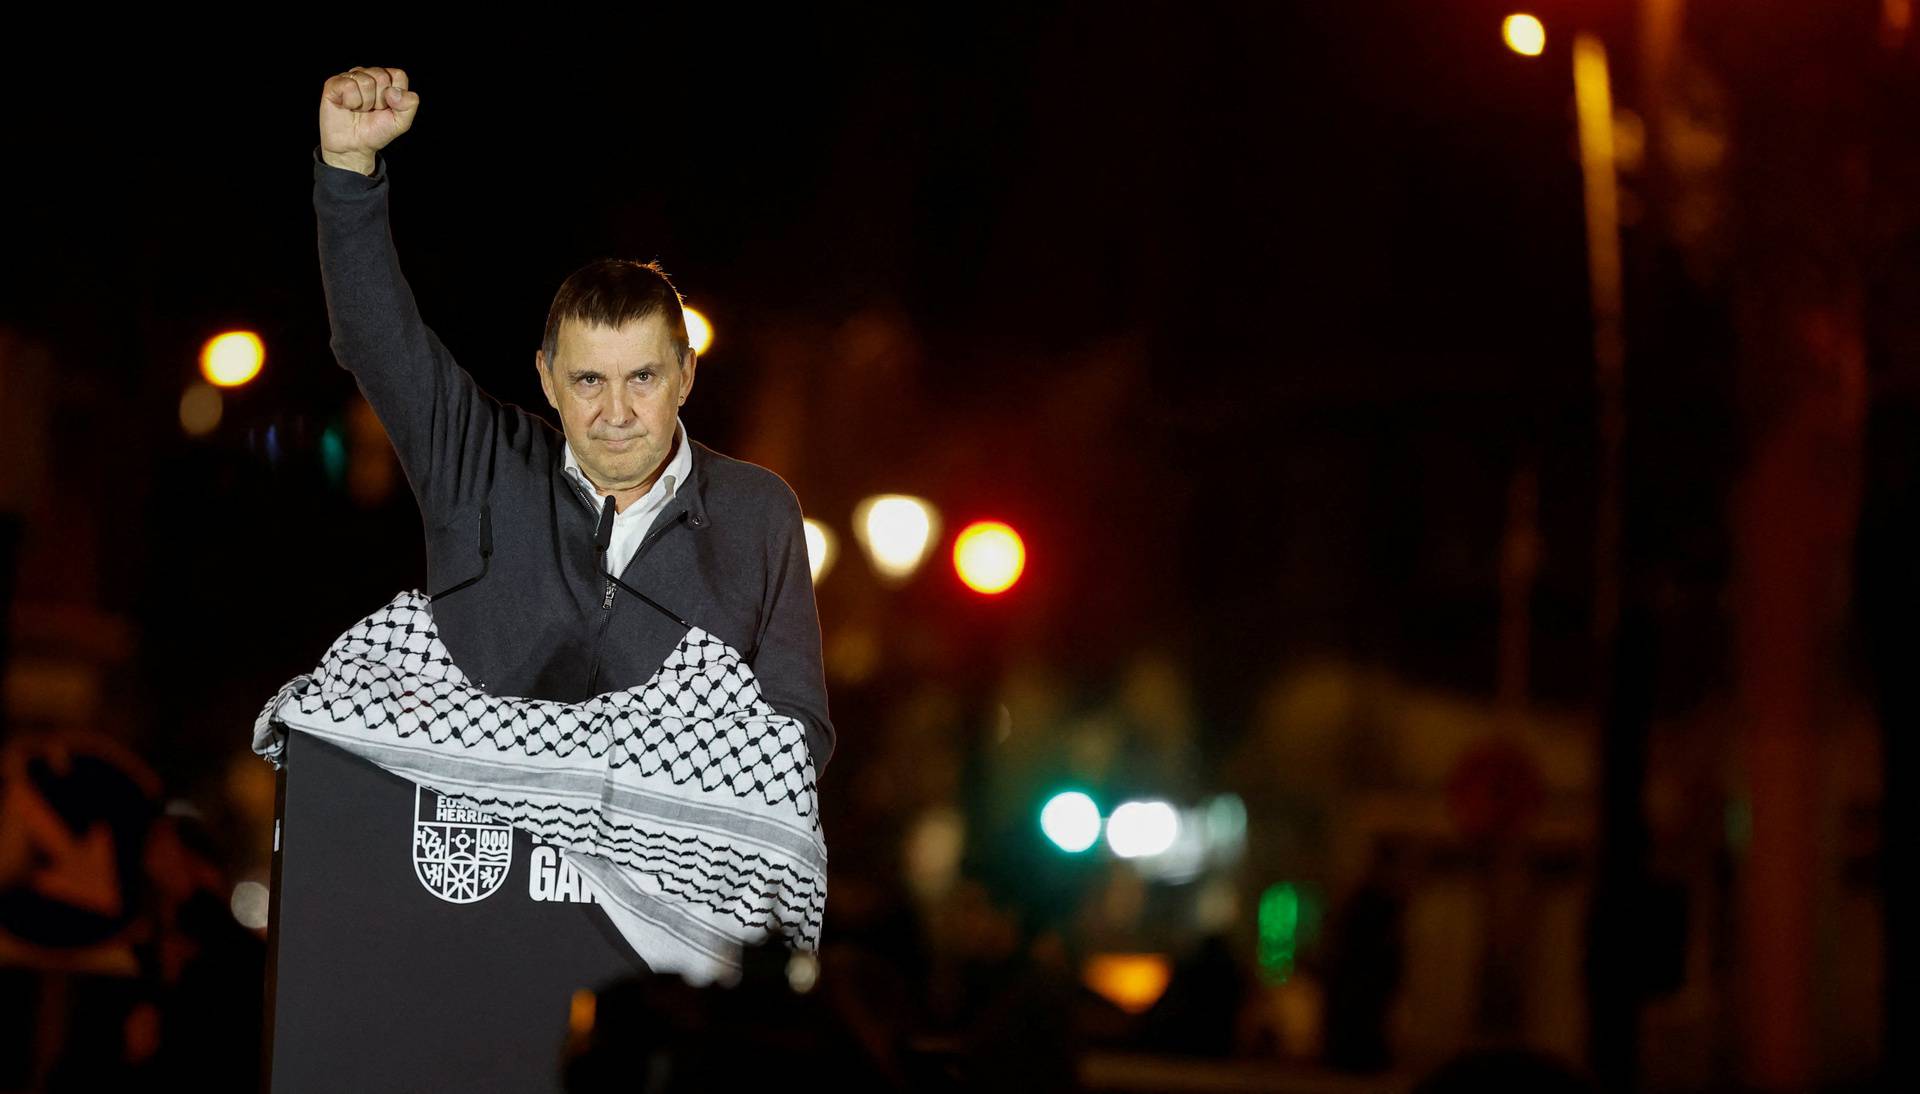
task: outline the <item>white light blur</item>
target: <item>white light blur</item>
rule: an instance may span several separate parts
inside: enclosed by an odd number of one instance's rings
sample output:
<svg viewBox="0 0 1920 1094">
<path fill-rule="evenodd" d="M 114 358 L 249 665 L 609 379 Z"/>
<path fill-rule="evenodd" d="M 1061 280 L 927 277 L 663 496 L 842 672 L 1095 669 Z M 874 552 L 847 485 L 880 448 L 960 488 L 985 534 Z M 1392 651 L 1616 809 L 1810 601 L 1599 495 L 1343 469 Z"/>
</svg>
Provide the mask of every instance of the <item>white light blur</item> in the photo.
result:
<svg viewBox="0 0 1920 1094">
<path fill-rule="evenodd" d="M 831 569 L 837 556 L 837 542 L 830 529 L 814 518 L 804 518 L 804 531 L 812 581 L 816 586 Z"/>
<path fill-rule="evenodd" d="M 855 534 L 877 573 L 886 581 L 897 584 L 912 576 L 926 560 L 936 540 L 939 520 L 936 510 L 924 499 L 902 494 L 883 494 L 867 498 L 857 506 L 854 515 Z"/>
<path fill-rule="evenodd" d="M 1530 14 L 1521 13 L 1507 16 L 1502 23 L 1503 38 L 1511 50 L 1526 56 L 1539 56 L 1543 51 L 1546 37 L 1544 27 L 1538 18 Z"/>
<path fill-rule="evenodd" d="M 819 969 L 818 960 L 813 954 L 805 952 L 796 952 L 789 958 L 786 968 L 787 979 L 792 990 L 803 994 L 809 992 L 817 982 Z"/>
<path fill-rule="evenodd" d="M 1097 806 L 1088 795 L 1076 791 L 1057 794 L 1044 805 L 1040 820 L 1043 831 L 1052 842 L 1064 851 L 1076 853 L 1086 850 L 1099 840 L 1101 820 Z"/>
<path fill-rule="evenodd" d="M 690 347 L 696 355 L 704 355 L 713 342 L 713 326 L 704 314 L 696 309 L 683 305 L 682 309 Z"/>
<path fill-rule="evenodd" d="M 245 880 L 236 884 L 230 899 L 230 909 L 237 922 L 250 929 L 264 929 L 268 926 L 269 892 L 267 886 L 257 881 Z"/>
<path fill-rule="evenodd" d="M 1208 852 L 1214 861 L 1222 863 L 1237 862 L 1244 855 L 1247 818 L 1244 802 L 1236 794 L 1224 793 L 1211 798 L 1204 808 L 1203 817 Z"/>
<path fill-rule="evenodd" d="M 1205 872 L 1209 855 L 1209 835 L 1202 810 L 1174 809 L 1174 836 L 1162 850 L 1134 859 L 1133 864 L 1144 879 L 1168 884 L 1184 884 L 1196 880 Z"/>
<path fill-rule="evenodd" d="M 1179 834 L 1179 816 L 1171 805 L 1163 801 L 1130 801 L 1118 806 L 1109 818 L 1106 826 L 1108 843 L 1114 854 L 1123 858 L 1140 858 L 1160 854 L 1172 847 Z"/>
</svg>

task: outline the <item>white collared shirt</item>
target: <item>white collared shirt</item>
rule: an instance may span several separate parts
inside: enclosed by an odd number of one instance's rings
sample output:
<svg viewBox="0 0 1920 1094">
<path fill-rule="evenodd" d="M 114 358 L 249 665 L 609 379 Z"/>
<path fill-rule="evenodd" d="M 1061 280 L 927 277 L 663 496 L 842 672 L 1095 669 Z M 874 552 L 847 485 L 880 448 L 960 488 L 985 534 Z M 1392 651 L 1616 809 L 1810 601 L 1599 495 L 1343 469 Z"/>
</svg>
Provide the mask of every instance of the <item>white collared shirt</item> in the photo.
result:
<svg viewBox="0 0 1920 1094">
<path fill-rule="evenodd" d="M 615 514 L 607 564 L 612 573 L 621 576 L 659 513 L 673 497 L 679 484 L 683 483 L 690 472 L 692 459 L 683 421 L 676 414 L 675 453 L 648 493 Z M 604 499 L 605 492 L 599 490 L 581 471 L 569 442 L 564 446 L 564 466 L 567 473 L 597 499 Z M 604 500 L 597 500 L 592 506 L 597 516 L 604 504 Z"/>
</svg>

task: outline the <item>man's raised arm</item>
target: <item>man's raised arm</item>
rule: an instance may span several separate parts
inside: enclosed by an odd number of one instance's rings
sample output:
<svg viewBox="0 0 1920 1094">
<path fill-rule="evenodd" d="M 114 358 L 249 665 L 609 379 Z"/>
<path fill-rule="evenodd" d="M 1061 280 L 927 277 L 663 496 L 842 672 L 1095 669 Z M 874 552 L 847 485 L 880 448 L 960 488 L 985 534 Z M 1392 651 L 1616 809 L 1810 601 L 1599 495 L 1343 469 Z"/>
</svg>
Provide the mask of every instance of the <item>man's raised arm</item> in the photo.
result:
<svg viewBox="0 0 1920 1094">
<path fill-rule="evenodd" d="M 314 204 L 317 217 L 319 260 L 331 328 L 331 346 L 340 365 L 351 372 L 389 434 L 429 527 L 445 518 L 463 501 L 485 487 L 499 430 L 516 426 L 517 409 L 503 406 L 481 390 L 424 322 L 399 265 L 388 222 L 389 188 L 382 149 L 411 127 L 420 102 L 402 68 L 357 67 L 326 80 L 319 108 L 320 141 L 314 151 Z"/>
</svg>

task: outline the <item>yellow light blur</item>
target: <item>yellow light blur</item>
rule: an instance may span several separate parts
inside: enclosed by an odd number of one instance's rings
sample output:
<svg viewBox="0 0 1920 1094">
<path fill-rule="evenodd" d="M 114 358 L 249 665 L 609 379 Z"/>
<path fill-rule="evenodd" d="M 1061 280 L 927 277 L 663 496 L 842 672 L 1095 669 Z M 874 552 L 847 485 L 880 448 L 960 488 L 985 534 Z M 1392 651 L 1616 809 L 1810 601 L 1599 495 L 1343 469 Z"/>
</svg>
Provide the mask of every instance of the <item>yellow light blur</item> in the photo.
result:
<svg viewBox="0 0 1920 1094">
<path fill-rule="evenodd" d="M 939 519 L 936 510 L 925 499 L 901 494 L 886 494 L 867 497 L 856 506 L 853 519 L 856 537 L 877 574 L 888 584 L 900 584 L 912 576 L 928 557 L 937 538 Z"/>
<path fill-rule="evenodd" d="M 260 372 L 264 359 L 264 346 L 257 334 L 250 331 L 230 331 L 215 336 L 204 345 L 201 355 L 201 370 L 206 379 L 214 385 L 225 387 L 237 386 L 252 380 Z"/>
<path fill-rule="evenodd" d="M 970 525 L 956 537 L 953 554 L 956 572 L 967 587 L 984 594 L 997 594 L 1011 587 L 1024 571 L 1025 549 L 1020 536 L 1011 526 L 999 521 L 980 521 Z"/>
<path fill-rule="evenodd" d="M 1528 56 L 1538 56 L 1544 51 L 1545 33 L 1542 23 L 1533 15 L 1521 13 L 1506 17 L 1502 25 L 1504 39 L 1509 48 L 1518 53 Z"/>
<path fill-rule="evenodd" d="M 705 355 L 713 340 L 713 327 L 707 317 L 696 309 L 683 305 L 683 312 L 687 333 L 692 350 L 697 354 Z"/>
<path fill-rule="evenodd" d="M 191 436 L 203 436 L 213 431 L 219 424 L 223 411 L 223 399 L 218 389 L 209 384 L 197 381 L 188 386 L 180 400 L 178 409 L 179 419 L 184 430 Z"/>
<path fill-rule="evenodd" d="M 831 569 L 837 556 L 836 539 L 829 528 L 815 518 L 805 518 L 803 524 L 812 582 L 817 585 Z"/>
<path fill-rule="evenodd" d="M 1089 958 L 1084 967 L 1082 978 L 1086 986 L 1128 1013 L 1139 1014 L 1149 1009 L 1164 993 L 1170 980 L 1170 963 L 1163 954 L 1097 954 Z"/>
<path fill-rule="evenodd" d="M 597 998 L 593 991 L 585 989 L 578 989 L 571 995 L 569 1011 L 569 1032 L 576 1037 L 583 1037 L 591 1032 L 595 1024 L 597 1007 Z"/>
</svg>

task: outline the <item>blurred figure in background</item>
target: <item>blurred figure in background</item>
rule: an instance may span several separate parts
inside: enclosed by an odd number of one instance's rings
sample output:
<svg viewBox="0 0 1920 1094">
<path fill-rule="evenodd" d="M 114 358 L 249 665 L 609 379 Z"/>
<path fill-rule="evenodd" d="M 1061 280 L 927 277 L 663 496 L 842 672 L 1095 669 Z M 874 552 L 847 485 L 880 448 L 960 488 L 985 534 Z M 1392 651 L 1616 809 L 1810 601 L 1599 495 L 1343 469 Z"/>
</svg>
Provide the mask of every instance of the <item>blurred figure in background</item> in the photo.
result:
<svg viewBox="0 0 1920 1094">
<path fill-rule="evenodd" d="M 649 1094 L 738 1091 L 755 1094 L 813 1084 L 844 1094 L 905 1091 L 889 1062 L 871 1055 L 815 984 L 819 968 L 811 954 L 796 954 L 777 936 L 743 951 L 743 974 L 738 985 L 692 986 L 676 974 L 651 972 L 620 981 L 595 994 L 589 1026 L 577 1032 L 560 1066 L 565 1090 L 572 1094 L 645 1092 Z"/>
<path fill-rule="evenodd" d="M 1251 980 L 1233 954 L 1227 933 L 1216 931 L 1206 936 L 1173 967 L 1167 989 L 1144 1017 L 1139 1044 L 1142 1049 L 1173 1054 L 1225 1058 L 1236 1054 L 1241 1018 L 1250 997 Z"/>
<path fill-rule="evenodd" d="M 1019 907 L 976 878 L 967 877 L 954 888 L 936 926 L 944 960 L 936 976 L 930 1016 L 937 1034 L 952 1050 L 949 1076 L 956 1090 L 1077 1091 L 1081 1047 L 1075 1022 L 1083 996 L 1065 940 L 1043 913 Z"/>
<path fill-rule="evenodd" d="M 1389 1014 L 1401 985 L 1405 964 L 1404 916 L 1407 894 L 1405 851 L 1396 841 L 1376 842 L 1368 869 L 1331 924 L 1327 964 L 1326 1063 L 1338 1069 L 1356 1072 L 1373 1072 L 1387 1069 L 1393 1060 L 1387 1032 Z"/>
<path fill-rule="evenodd" d="M 228 902 L 233 886 L 223 868 L 215 839 L 190 806 L 177 804 L 153 824 L 146 847 L 145 864 L 150 885 L 149 932 L 138 952 L 152 997 L 129 1015 L 126 1031 L 127 1056 L 140 1083 L 206 1092 L 256 1090 L 259 1085 L 264 1016 L 266 946 L 263 939 L 237 921 Z"/>
</svg>

